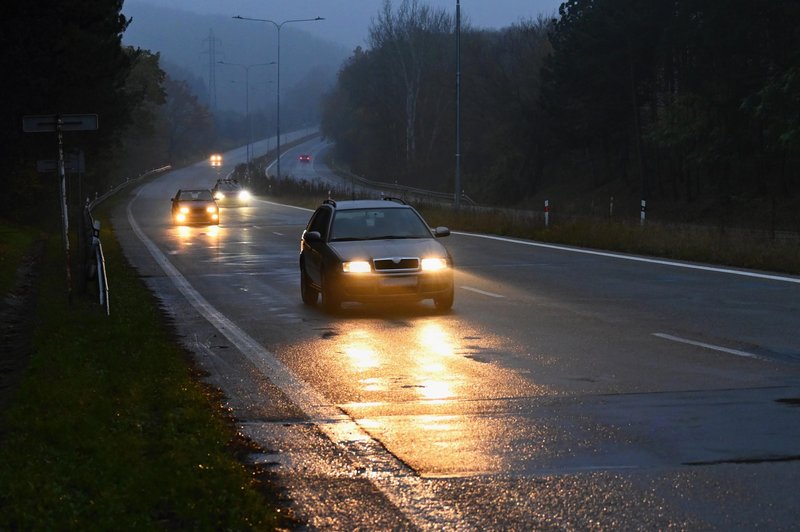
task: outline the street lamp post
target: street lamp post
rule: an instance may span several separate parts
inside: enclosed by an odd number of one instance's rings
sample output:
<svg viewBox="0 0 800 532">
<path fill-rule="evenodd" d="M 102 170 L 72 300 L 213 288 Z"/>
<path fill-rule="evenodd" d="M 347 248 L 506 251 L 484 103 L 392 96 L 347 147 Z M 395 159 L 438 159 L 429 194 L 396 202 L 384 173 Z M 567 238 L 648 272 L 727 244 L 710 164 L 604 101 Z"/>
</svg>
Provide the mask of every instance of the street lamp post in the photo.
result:
<svg viewBox="0 0 800 532">
<path fill-rule="evenodd" d="M 249 176 L 251 157 L 252 131 L 252 121 L 249 109 L 249 90 L 250 86 L 249 79 L 249 72 L 250 68 L 258 66 L 267 66 L 274 63 L 243 64 L 233 63 L 222 61 L 218 61 L 219 64 L 243 68 L 245 72 L 246 113 L 246 117 L 248 132 L 246 151 L 246 163 L 247 175 Z"/>
<path fill-rule="evenodd" d="M 293 19 L 285 20 L 279 23 L 272 20 L 237 16 L 232 17 L 236 19 L 264 22 L 273 24 L 277 31 L 277 83 L 276 136 L 277 146 L 276 144 L 277 162 L 277 178 L 281 179 L 281 142 L 280 138 L 281 134 L 280 129 L 280 74 L 281 70 L 280 66 L 281 48 L 281 44 L 280 31 L 283 25 L 289 23 L 318 21 L 325 20 L 321 17 L 317 17 L 312 19 Z"/>
<path fill-rule="evenodd" d="M 461 19 L 460 4 L 460 0 L 456 0 L 456 5 L 456 104 L 456 143 L 455 166 L 454 191 L 454 206 L 457 211 L 460 207 L 461 199 L 461 97 L 461 36 L 460 25 Z"/>
</svg>

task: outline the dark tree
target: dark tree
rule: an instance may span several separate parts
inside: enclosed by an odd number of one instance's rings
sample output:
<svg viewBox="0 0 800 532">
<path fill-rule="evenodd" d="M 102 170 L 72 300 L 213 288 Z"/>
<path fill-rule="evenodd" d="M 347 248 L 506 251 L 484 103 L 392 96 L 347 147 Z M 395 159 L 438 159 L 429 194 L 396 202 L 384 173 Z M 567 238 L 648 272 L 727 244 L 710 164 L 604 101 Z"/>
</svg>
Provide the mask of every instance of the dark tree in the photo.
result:
<svg viewBox="0 0 800 532">
<path fill-rule="evenodd" d="M 5 178 L 13 182 L 5 185 L 1 201 L 7 214 L 16 209 L 23 213 L 39 184 L 39 178 L 35 173 L 36 158 L 54 158 L 56 142 L 51 134 L 22 134 L 22 119 L 23 115 L 44 114 L 95 113 L 99 115 L 102 132 L 84 132 L 70 136 L 68 147 L 84 149 L 88 161 L 97 162 L 103 154 L 110 153 L 119 140 L 119 132 L 128 123 L 132 107 L 124 89 L 132 59 L 121 46 L 121 37 L 129 21 L 121 14 L 122 0 L 94 1 L 70 0 L 33 0 L 8 4 L 0 21 L 0 47 L 2 51 L 0 85 L 4 100 L 0 114 L 4 126 L 0 131 L 0 143 L 3 147 L 6 166 Z"/>
</svg>

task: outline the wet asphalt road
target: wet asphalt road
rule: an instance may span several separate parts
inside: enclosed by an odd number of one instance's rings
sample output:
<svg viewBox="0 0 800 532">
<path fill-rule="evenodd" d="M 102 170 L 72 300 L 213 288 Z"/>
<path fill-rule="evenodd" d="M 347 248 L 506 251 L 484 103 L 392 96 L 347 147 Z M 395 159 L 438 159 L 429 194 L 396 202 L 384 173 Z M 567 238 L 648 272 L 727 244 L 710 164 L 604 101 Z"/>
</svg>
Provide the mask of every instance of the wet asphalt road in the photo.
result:
<svg viewBox="0 0 800 532">
<path fill-rule="evenodd" d="M 438 315 L 430 302 L 404 307 L 348 306 L 336 317 L 301 304 L 297 260 L 300 234 L 311 212 L 258 199 L 244 208 L 223 208 L 220 227 L 173 227 L 169 217 L 169 199 L 179 187 L 212 186 L 217 173 L 204 162 L 169 173 L 136 189 L 115 214 L 114 226 L 128 256 L 174 318 L 185 345 L 194 351 L 212 383 L 223 389 L 243 431 L 264 446 L 265 453 L 251 457 L 270 468 L 286 487 L 295 512 L 314 529 L 661 529 L 774 530 L 794 528 L 800 517 L 797 490 L 800 466 L 800 278 L 712 269 L 459 233 L 444 239 L 456 262 L 456 299 L 452 313 Z M 321 143 L 313 142 L 287 153 L 281 172 L 309 179 L 331 179 L 318 159 Z M 312 163 L 296 162 L 300 152 L 314 154 Z M 243 154 L 228 154 L 223 173 Z"/>
</svg>

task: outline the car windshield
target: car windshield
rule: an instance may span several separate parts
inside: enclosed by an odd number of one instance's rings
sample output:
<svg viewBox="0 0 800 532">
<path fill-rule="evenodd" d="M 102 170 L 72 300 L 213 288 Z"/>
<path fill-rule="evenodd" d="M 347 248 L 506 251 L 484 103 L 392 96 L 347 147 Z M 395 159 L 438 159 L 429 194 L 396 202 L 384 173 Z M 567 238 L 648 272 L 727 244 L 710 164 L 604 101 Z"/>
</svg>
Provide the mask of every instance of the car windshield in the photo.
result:
<svg viewBox="0 0 800 532">
<path fill-rule="evenodd" d="M 182 201 L 213 201 L 212 195 L 210 190 L 182 190 L 179 194 L 178 199 Z"/>
<path fill-rule="evenodd" d="M 221 182 L 217 184 L 217 189 L 220 190 L 224 190 L 229 191 L 234 190 L 238 190 L 242 187 L 237 183 L 231 182 Z"/>
<path fill-rule="evenodd" d="M 422 238 L 431 237 L 430 232 L 426 225 L 413 210 L 406 208 L 379 208 L 377 209 L 355 209 L 338 211 L 334 218 L 331 231 L 331 241 L 406 238 Z"/>
</svg>

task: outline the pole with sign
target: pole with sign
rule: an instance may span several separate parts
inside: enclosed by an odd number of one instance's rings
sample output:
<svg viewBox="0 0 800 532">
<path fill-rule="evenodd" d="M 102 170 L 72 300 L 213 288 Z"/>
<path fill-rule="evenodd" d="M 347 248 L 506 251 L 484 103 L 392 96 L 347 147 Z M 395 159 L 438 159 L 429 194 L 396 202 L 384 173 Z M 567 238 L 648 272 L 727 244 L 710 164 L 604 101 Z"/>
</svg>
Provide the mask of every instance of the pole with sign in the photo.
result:
<svg viewBox="0 0 800 532">
<path fill-rule="evenodd" d="M 82 131 L 98 129 L 98 114 L 70 114 L 64 115 L 58 114 L 56 115 L 29 115 L 23 117 L 23 131 L 32 133 L 45 132 L 55 132 L 57 136 L 57 168 L 60 184 L 60 197 L 62 221 L 63 241 L 65 251 L 66 265 L 67 294 L 69 302 L 71 300 L 72 288 L 70 262 L 69 233 L 69 225 L 66 192 L 66 180 L 65 163 L 63 149 L 63 131 Z"/>
</svg>

